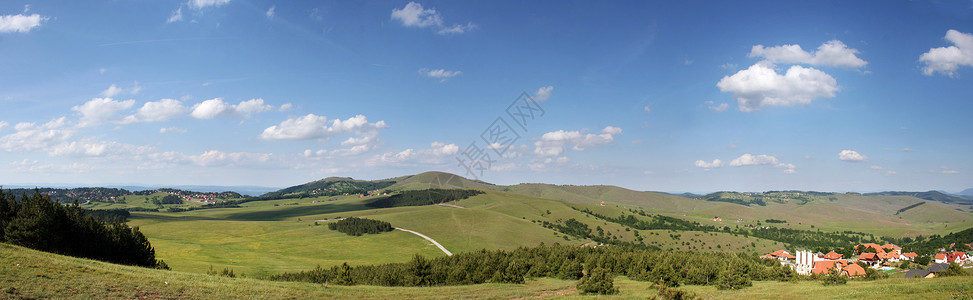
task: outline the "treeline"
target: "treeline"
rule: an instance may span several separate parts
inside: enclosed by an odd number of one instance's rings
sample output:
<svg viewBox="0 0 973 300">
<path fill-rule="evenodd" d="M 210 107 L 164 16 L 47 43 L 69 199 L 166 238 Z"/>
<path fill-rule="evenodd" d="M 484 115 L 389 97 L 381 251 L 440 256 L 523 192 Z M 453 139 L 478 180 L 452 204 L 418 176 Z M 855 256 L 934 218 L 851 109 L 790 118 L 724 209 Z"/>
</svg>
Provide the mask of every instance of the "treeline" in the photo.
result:
<svg viewBox="0 0 973 300">
<path fill-rule="evenodd" d="M 920 202 L 908 206 L 898 210 L 895 214 L 895 215 L 899 215 L 899 214 L 926 203 L 927 202 Z"/>
<path fill-rule="evenodd" d="M 943 248 L 950 250 L 969 252 L 971 250 L 964 244 L 970 244 L 973 240 L 973 228 L 969 228 L 958 232 L 950 233 L 944 236 L 934 235 L 911 242 L 913 243 L 905 244 L 903 247 L 919 254 L 927 254 L 938 253 L 939 248 Z"/>
<path fill-rule="evenodd" d="M 859 244 L 869 237 L 874 241 L 874 236 L 855 232 L 825 232 L 772 227 L 751 229 L 743 228 L 733 228 L 726 226 L 720 228 L 710 225 L 703 225 L 697 222 L 693 222 L 668 216 L 647 214 L 643 211 L 631 211 L 643 217 L 651 218 L 650 222 L 631 215 L 624 215 L 617 217 L 610 217 L 596 213 L 588 209 L 574 209 L 600 219 L 639 230 L 659 230 L 721 232 L 749 237 L 751 236 L 785 243 L 793 247 L 822 248 L 844 248 Z"/>
<path fill-rule="evenodd" d="M 110 223 L 123 223 L 127 222 L 130 212 L 124 209 L 113 209 L 93 210 L 85 209 L 84 212 L 89 215 L 93 216 L 103 221 Z"/>
<path fill-rule="evenodd" d="M 374 208 L 383 208 L 403 206 L 417 206 L 437 204 L 464 199 L 484 193 L 482 191 L 466 189 L 427 189 L 425 190 L 410 190 L 386 197 L 380 198 L 366 204 L 366 206 Z"/>
<path fill-rule="evenodd" d="M 24 196 L 18 202 L 13 195 L 0 190 L 0 241 L 42 251 L 78 257 L 94 259 L 113 263 L 149 267 L 166 267 L 164 262 L 156 261 L 154 248 L 140 231 L 116 220 L 107 221 L 87 212 L 76 205 L 67 206 L 56 203 L 47 196 L 36 192 L 31 196 Z"/>
<path fill-rule="evenodd" d="M 355 217 L 351 217 L 328 224 L 329 229 L 338 231 L 353 236 L 360 236 L 364 234 L 375 234 L 392 231 L 394 229 L 389 222 Z"/>
<path fill-rule="evenodd" d="M 430 259 L 417 255 L 409 262 L 351 267 L 346 264 L 329 268 L 318 267 L 309 271 L 273 275 L 271 280 L 298 281 L 344 285 L 422 286 L 461 285 L 488 283 L 524 283 L 527 278 L 547 277 L 574 280 L 580 279 L 585 272 L 590 274 L 598 268 L 614 275 L 623 275 L 635 280 L 652 282 L 667 286 L 692 285 L 713 285 L 723 289 L 734 289 L 749 286 L 752 280 L 791 280 L 797 276 L 793 270 L 772 260 L 763 260 L 753 256 L 719 253 L 663 252 L 611 246 L 600 247 L 542 246 L 527 248 L 522 247 L 511 251 L 496 250 L 461 253 L 450 256 Z"/>
</svg>

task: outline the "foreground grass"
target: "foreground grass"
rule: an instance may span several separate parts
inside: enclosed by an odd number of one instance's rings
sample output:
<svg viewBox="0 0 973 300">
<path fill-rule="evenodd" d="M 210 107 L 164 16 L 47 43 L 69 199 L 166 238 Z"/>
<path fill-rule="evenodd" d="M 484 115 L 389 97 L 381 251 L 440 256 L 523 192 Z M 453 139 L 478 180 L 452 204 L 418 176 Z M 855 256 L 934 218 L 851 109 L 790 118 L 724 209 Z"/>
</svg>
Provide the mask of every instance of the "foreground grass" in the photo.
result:
<svg viewBox="0 0 973 300">
<path fill-rule="evenodd" d="M 679 289 L 692 292 L 706 299 L 815 299 L 819 298 L 840 299 L 858 299 L 871 298 L 894 299 L 968 299 L 973 298 L 973 277 L 950 277 L 927 279 L 905 279 L 903 274 L 895 274 L 893 278 L 871 281 L 863 281 L 853 280 L 844 285 L 836 286 L 825 286 L 815 281 L 789 282 L 754 282 L 752 287 L 736 291 L 722 291 L 710 286 L 684 286 Z"/>
<path fill-rule="evenodd" d="M 454 298 L 506 298 L 529 297 L 558 293 L 574 293 L 574 282 L 551 279 L 533 280 L 524 285 L 506 284 L 486 284 L 466 286 L 434 287 L 421 288 L 415 287 L 403 288 L 364 286 L 330 286 L 306 283 L 269 281 L 247 278 L 228 278 L 215 276 L 123 266 L 45 253 L 0 243 L 0 299 L 37 298 L 127 299 L 134 298 L 157 299 L 161 298 L 222 299 L 253 298 L 286 299 L 342 298 L 347 299 L 378 298 L 382 299 L 429 298 L 447 299 Z"/>
<path fill-rule="evenodd" d="M 37 298 L 120 299 L 169 299 L 176 298 L 207 299 L 264 298 L 279 299 L 330 298 L 355 299 L 447 299 L 462 298 L 471 299 L 552 298 L 589 299 L 598 298 L 643 299 L 656 293 L 655 287 L 646 282 L 634 281 L 622 276 L 614 278 L 619 294 L 611 296 L 593 296 L 579 295 L 575 288 L 576 281 L 543 278 L 530 280 L 525 284 L 486 284 L 462 286 L 424 287 L 333 286 L 307 283 L 266 281 L 252 278 L 230 278 L 199 274 L 124 266 L 46 253 L 6 244 L 0 245 L 0 299 Z M 683 286 L 678 289 L 689 291 L 707 299 L 855 299 L 880 297 L 885 299 L 968 299 L 973 296 L 973 280 L 968 276 L 913 280 L 898 278 L 870 281 L 852 281 L 842 286 L 825 286 L 813 281 L 789 282 L 754 282 L 753 287 L 735 291 L 721 291 L 711 286 Z"/>
</svg>

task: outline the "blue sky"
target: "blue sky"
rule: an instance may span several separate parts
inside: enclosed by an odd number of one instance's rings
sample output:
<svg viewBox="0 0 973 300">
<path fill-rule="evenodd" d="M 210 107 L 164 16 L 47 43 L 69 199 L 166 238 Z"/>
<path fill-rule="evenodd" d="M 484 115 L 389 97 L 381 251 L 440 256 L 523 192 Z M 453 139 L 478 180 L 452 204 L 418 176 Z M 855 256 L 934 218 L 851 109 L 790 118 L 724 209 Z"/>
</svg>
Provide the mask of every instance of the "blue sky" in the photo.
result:
<svg viewBox="0 0 973 300">
<path fill-rule="evenodd" d="M 377 179 L 437 170 L 499 183 L 611 184 L 639 190 L 707 192 L 722 190 L 755 191 L 790 189 L 832 191 L 941 190 L 954 192 L 973 187 L 973 121 L 973 2 L 882 1 L 793 3 L 777 1 L 580 2 L 550 1 L 394 1 L 388 2 L 195 0 L 191 1 L 33 1 L 0 3 L 0 174 L 6 185 L 30 183 L 288 186 L 331 176 Z M 480 136 L 500 117 L 519 138 L 493 144 Z M 520 128 L 506 111 L 513 101 L 544 109 Z"/>
</svg>

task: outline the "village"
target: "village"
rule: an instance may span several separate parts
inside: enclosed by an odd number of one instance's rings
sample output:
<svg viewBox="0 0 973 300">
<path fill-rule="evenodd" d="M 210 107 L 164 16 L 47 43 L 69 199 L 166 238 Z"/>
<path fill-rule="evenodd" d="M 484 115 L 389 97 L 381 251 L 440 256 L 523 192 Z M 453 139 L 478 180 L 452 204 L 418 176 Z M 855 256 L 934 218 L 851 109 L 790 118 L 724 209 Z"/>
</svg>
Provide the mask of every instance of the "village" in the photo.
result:
<svg viewBox="0 0 973 300">
<path fill-rule="evenodd" d="M 902 248 L 893 244 L 880 245 L 873 243 L 865 243 L 854 247 L 857 257 L 844 258 L 842 254 L 832 251 L 828 253 L 814 252 L 806 250 L 799 250 L 796 254 L 792 254 L 785 250 L 779 250 L 759 257 L 766 259 L 777 259 L 782 265 L 789 266 L 800 275 L 824 275 L 836 270 L 842 275 L 851 278 L 858 278 L 867 275 L 865 267 L 888 274 L 905 273 L 905 278 L 934 278 L 938 272 L 946 271 L 949 264 L 954 263 L 969 268 L 973 267 L 973 257 L 962 251 L 942 248 L 938 253 L 930 254 L 933 265 L 926 269 L 922 269 L 925 265 L 914 263 L 919 254 L 911 252 L 903 253 Z M 973 250 L 972 244 L 964 244 L 967 250 Z M 910 269 L 909 266 L 915 266 L 920 269 Z"/>
</svg>

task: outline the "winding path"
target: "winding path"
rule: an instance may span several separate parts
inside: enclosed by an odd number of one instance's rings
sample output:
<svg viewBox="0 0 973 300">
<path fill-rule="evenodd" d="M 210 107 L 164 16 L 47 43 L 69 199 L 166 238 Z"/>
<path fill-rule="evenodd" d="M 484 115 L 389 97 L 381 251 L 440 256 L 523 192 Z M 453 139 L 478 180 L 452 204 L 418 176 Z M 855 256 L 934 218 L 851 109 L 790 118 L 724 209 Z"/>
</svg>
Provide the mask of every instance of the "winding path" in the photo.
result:
<svg viewBox="0 0 973 300">
<path fill-rule="evenodd" d="M 395 230 L 399 230 L 415 234 L 431 242 L 441 250 L 448 256 L 454 255 L 443 246 L 439 243 L 433 239 L 425 235 L 418 232 L 406 229 L 396 227 Z"/>
</svg>

